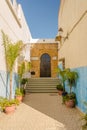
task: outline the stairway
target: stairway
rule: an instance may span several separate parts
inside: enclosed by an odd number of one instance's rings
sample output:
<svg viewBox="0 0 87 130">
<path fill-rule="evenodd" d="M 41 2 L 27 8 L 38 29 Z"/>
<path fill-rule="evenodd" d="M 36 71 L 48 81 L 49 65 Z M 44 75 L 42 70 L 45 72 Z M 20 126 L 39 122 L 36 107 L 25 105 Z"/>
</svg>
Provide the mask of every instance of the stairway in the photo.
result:
<svg viewBox="0 0 87 130">
<path fill-rule="evenodd" d="M 53 92 L 51 93 L 57 92 L 56 85 L 60 83 L 59 82 L 58 78 L 30 78 L 26 87 L 25 92 L 28 93 L 50 93 Z"/>
</svg>

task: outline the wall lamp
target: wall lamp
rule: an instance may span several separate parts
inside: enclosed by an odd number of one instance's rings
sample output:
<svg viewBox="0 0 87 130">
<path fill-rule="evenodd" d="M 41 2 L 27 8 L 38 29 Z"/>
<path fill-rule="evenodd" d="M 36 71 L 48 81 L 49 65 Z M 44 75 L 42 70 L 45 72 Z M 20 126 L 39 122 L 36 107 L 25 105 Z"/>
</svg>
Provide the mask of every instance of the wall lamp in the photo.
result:
<svg viewBox="0 0 87 130">
<path fill-rule="evenodd" d="M 62 35 L 63 33 L 63 29 L 60 27 L 58 31 L 58 33 L 55 39 L 55 41 L 64 42 L 65 42 L 66 39 L 68 39 L 68 32 L 67 34 L 64 38 Z"/>
</svg>

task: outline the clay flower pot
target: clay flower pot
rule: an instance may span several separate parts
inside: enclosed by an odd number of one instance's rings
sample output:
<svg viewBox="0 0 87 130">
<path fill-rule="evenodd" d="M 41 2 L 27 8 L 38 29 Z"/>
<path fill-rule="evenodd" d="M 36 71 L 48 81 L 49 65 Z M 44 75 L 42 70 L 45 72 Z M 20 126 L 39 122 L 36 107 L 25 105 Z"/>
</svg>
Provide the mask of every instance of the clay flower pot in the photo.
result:
<svg viewBox="0 0 87 130">
<path fill-rule="evenodd" d="M 10 106 L 6 106 L 5 109 L 5 113 L 8 114 L 13 113 L 15 111 L 16 105 L 14 104 Z"/>
<path fill-rule="evenodd" d="M 58 94 L 61 95 L 63 94 L 63 90 L 58 90 Z"/>
<path fill-rule="evenodd" d="M 22 102 L 23 98 L 23 96 L 21 95 L 16 95 L 16 99 L 20 102 Z"/>
<path fill-rule="evenodd" d="M 65 105 L 70 108 L 76 107 L 75 106 L 75 101 L 73 99 L 69 99 L 71 100 L 65 101 Z"/>
</svg>

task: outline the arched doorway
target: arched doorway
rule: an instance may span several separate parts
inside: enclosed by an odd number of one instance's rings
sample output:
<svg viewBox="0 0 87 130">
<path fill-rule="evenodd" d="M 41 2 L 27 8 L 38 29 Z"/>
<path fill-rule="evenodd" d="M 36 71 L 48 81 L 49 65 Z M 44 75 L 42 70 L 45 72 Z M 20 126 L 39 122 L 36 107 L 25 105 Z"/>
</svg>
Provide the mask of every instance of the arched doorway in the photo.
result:
<svg viewBox="0 0 87 130">
<path fill-rule="evenodd" d="M 46 53 L 45 53 L 41 56 L 40 61 L 40 77 L 51 77 L 51 60 L 50 56 Z"/>
</svg>

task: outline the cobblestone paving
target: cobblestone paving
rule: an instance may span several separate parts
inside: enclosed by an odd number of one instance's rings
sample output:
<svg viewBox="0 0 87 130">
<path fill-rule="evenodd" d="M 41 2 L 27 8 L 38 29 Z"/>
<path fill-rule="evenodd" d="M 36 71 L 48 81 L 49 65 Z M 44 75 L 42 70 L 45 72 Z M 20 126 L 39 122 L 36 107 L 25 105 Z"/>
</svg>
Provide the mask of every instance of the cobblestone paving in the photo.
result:
<svg viewBox="0 0 87 130">
<path fill-rule="evenodd" d="M 74 108 L 72 109 L 66 108 L 65 105 L 62 105 L 61 98 L 61 97 L 56 94 L 44 93 L 40 93 L 38 94 L 30 94 L 26 95 L 24 99 L 24 103 L 20 103 L 22 104 L 18 106 L 16 111 L 13 113 L 9 115 L 7 115 L 3 113 L 0 114 L 0 130 L 65 130 L 64 125 L 66 126 L 66 130 L 81 130 L 80 114 L 79 114 L 78 110 L 74 109 Z"/>
</svg>

